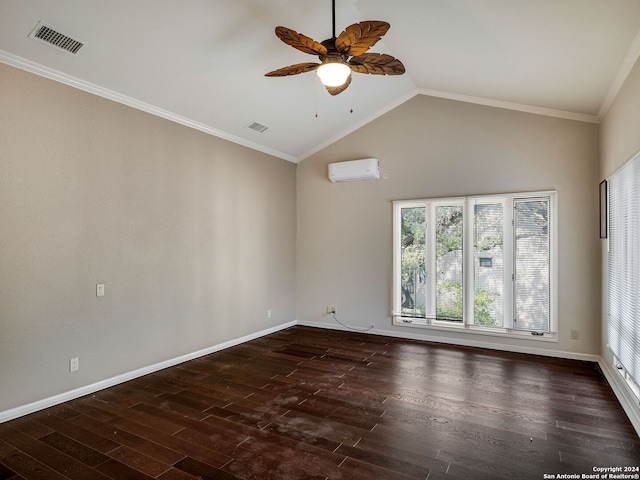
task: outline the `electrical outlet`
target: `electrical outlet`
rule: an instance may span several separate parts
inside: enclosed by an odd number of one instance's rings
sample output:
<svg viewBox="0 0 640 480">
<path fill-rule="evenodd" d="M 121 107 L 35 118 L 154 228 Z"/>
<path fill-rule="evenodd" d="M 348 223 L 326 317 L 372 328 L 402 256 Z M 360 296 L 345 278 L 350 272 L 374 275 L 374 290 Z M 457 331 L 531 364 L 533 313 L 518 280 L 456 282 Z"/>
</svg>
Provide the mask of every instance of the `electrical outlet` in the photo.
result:
<svg viewBox="0 0 640 480">
<path fill-rule="evenodd" d="M 328 314 L 332 314 L 336 313 L 336 307 L 334 306 L 327 306 L 326 309 L 326 313 Z"/>
<path fill-rule="evenodd" d="M 570 335 L 572 340 L 578 340 L 579 338 L 579 330 L 577 329 L 571 329 Z"/>
<path fill-rule="evenodd" d="M 69 370 L 70 372 L 74 372 L 79 370 L 79 359 L 78 357 L 74 357 L 69 360 Z"/>
<path fill-rule="evenodd" d="M 271 309 L 267 310 L 267 318 L 271 318 L 272 314 L 271 310 L 269 310 Z"/>
</svg>

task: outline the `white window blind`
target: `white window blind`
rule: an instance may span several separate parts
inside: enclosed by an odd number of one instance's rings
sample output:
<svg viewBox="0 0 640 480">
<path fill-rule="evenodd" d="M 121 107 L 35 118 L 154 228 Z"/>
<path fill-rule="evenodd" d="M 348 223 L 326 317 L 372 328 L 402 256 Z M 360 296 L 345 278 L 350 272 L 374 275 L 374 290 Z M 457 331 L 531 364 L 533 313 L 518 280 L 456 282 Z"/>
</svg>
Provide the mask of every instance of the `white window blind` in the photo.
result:
<svg viewBox="0 0 640 480">
<path fill-rule="evenodd" d="M 556 192 L 532 192 L 527 193 L 486 195 L 467 197 L 395 201 L 394 206 L 394 288 L 393 310 L 395 324 L 462 330 L 478 333 L 490 330 L 492 334 L 524 335 L 534 333 L 538 338 L 555 336 L 557 332 L 555 317 L 555 224 Z"/>
<path fill-rule="evenodd" d="M 515 309 L 514 328 L 524 330 L 549 331 L 551 314 L 550 239 L 550 198 L 514 199 L 514 282 Z"/>
<path fill-rule="evenodd" d="M 474 311 L 473 320 L 475 325 L 486 326 L 504 327 L 505 307 L 505 282 L 505 265 L 509 271 L 510 262 L 505 260 L 505 244 L 504 231 L 505 211 L 504 198 L 499 201 L 493 199 L 476 199 L 474 203 L 473 236 L 474 260 Z"/>
<path fill-rule="evenodd" d="M 640 157 L 636 156 L 608 180 L 608 220 L 609 224 L 608 253 L 608 319 L 607 324 L 609 348 L 636 383 L 640 383 Z"/>
</svg>

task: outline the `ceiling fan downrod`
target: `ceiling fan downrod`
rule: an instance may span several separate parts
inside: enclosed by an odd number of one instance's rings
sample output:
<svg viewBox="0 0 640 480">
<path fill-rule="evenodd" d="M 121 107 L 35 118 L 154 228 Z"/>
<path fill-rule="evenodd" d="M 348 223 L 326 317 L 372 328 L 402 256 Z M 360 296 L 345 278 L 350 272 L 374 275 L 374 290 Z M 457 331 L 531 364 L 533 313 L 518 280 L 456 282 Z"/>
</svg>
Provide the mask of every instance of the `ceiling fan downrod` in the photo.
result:
<svg viewBox="0 0 640 480">
<path fill-rule="evenodd" d="M 281 77 L 315 71 L 320 78 L 330 95 L 337 95 L 345 90 L 351 82 L 351 72 L 378 75 L 401 75 L 406 71 L 401 61 L 387 54 L 369 53 L 368 50 L 380 40 L 390 27 L 389 23 L 382 21 L 363 21 L 349 26 L 336 38 L 336 17 L 335 0 L 332 0 L 332 37 L 320 42 L 314 40 L 287 27 L 279 26 L 275 28 L 276 36 L 286 44 L 304 53 L 318 56 L 320 63 L 307 62 L 295 64 L 266 73 L 266 77 Z"/>
<path fill-rule="evenodd" d="M 332 0 L 332 39 L 336 39 L 336 33 L 335 6 L 335 0 Z"/>
</svg>

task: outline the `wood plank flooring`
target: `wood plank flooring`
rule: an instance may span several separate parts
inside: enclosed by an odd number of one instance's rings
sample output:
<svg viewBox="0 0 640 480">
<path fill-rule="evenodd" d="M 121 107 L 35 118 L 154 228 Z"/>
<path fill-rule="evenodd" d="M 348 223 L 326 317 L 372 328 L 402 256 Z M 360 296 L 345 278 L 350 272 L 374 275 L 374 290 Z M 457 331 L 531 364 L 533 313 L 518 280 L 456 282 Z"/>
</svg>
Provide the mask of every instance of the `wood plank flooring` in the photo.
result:
<svg viewBox="0 0 640 480">
<path fill-rule="evenodd" d="M 540 357 L 296 326 L 0 425 L 0 479 L 150 479 L 173 480 L 194 479 L 253 480 L 400 479 L 457 480 L 543 479 L 545 474 L 593 474 L 593 466 L 640 466 L 640 441 L 606 381 L 593 363 Z"/>
</svg>

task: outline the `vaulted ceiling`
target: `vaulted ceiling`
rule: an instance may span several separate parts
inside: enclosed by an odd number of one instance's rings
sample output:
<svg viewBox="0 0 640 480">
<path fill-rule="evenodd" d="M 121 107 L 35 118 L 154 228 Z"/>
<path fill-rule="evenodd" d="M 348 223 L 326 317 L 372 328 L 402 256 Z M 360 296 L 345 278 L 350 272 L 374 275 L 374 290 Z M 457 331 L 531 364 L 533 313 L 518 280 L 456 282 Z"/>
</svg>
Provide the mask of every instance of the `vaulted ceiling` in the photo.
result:
<svg viewBox="0 0 640 480">
<path fill-rule="evenodd" d="M 293 162 L 301 160 L 419 93 L 594 122 L 602 116 L 640 52 L 640 2 L 633 0 L 336 0 L 336 34 L 351 24 L 366 20 L 381 20 L 391 23 L 391 30 L 370 51 L 389 54 L 401 59 L 407 69 L 403 76 L 354 75 L 350 88 L 333 98 L 320 86 L 314 73 L 268 79 L 264 73 L 291 64 L 315 60 L 283 43 L 273 33 L 280 24 L 319 41 L 331 37 L 331 0 L 0 0 L 0 62 L 7 63 L 167 118 Z M 85 44 L 76 57 L 29 37 L 39 21 Z M 262 134 L 246 126 L 256 122 L 268 127 Z"/>
</svg>

